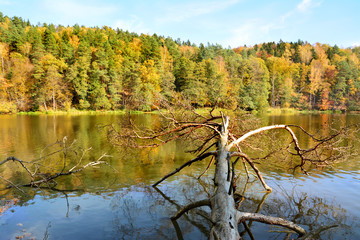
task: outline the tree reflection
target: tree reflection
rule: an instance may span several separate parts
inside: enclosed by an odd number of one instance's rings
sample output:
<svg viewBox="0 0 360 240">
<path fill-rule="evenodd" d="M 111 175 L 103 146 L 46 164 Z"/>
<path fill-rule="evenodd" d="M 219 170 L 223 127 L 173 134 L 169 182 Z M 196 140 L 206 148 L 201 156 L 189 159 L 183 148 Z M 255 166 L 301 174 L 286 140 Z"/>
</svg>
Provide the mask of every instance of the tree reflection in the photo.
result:
<svg viewBox="0 0 360 240">
<path fill-rule="evenodd" d="M 261 196 L 251 196 L 251 193 L 242 192 L 242 198 L 238 201 L 239 209 L 274 216 L 279 216 L 290 220 L 295 223 L 304 227 L 309 232 L 315 233 L 311 238 L 320 239 L 337 239 L 341 238 L 346 239 L 346 236 L 354 236 L 356 229 L 360 227 L 358 219 L 349 213 L 337 203 L 318 196 L 312 196 L 305 192 L 299 191 L 295 185 L 289 191 L 278 184 L 278 189 L 272 193 L 265 193 Z M 250 221 L 248 225 L 252 232 L 249 237 L 253 239 L 251 234 L 260 239 L 291 239 L 291 237 L 296 237 L 296 233 L 290 232 L 286 229 L 275 226 L 270 226 L 266 228 L 268 232 L 264 231 L 264 225 L 254 224 Z M 245 238 L 248 232 L 244 226 L 240 235 Z M 248 183 L 245 182 L 244 189 L 248 189 Z M 250 197 L 246 197 L 247 193 Z M 332 227 L 337 226 L 336 229 Z"/>
<path fill-rule="evenodd" d="M 210 223 L 207 219 L 208 212 L 203 209 L 198 209 L 189 213 L 176 222 L 172 222 L 169 217 L 182 207 L 182 205 L 194 196 L 202 195 L 202 187 L 193 183 L 194 188 L 190 188 L 185 184 L 167 185 L 166 189 L 161 189 L 142 186 L 132 187 L 116 194 L 111 202 L 111 207 L 114 212 L 113 222 L 114 235 L 121 239 L 135 239 L 139 238 L 144 239 L 183 239 L 195 239 L 206 239 L 209 233 Z M 185 193 L 186 196 L 177 197 L 180 191 Z M 190 178 L 184 181 L 197 183 Z"/>
<path fill-rule="evenodd" d="M 112 222 L 113 228 L 112 237 L 124 239 L 207 239 L 211 224 L 207 217 L 210 211 L 207 207 L 191 210 L 176 221 L 171 221 L 168 216 L 172 216 L 192 199 L 202 199 L 206 194 L 203 190 L 211 185 L 211 178 L 204 178 L 201 183 L 194 177 L 187 177 L 183 179 L 163 185 L 161 189 L 148 187 L 141 185 L 133 186 L 116 193 L 110 204 L 113 211 L 113 218 Z M 319 232 L 311 239 L 345 239 L 351 236 L 356 236 L 356 231 L 360 226 L 358 219 L 339 205 L 336 201 L 332 201 L 320 196 L 313 196 L 304 191 L 300 191 L 295 185 L 291 189 L 279 186 L 271 193 L 258 193 L 256 183 L 258 182 L 249 182 L 239 185 L 237 203 L 240 210 L 259 213 L 274 216 L 279 216 L 290 220 L 303 227 L 310 233 L 327 226 L 337 225 L 338 227 Z M 243 225 L 239 225 L 239 232 L 244 239 L 291 239 L 296 238 L 297 234 L 286 229 L 250 221 L 246 224 L 251 232 L 247 231 Z"/>
<path fill-rule="evenodd" d="M 47 202 L 54 202 L 59 198 L 60 204 L 53 208 L 41 207 L 47 215 L 62 206 L 59 219 L 51 218 L 51 228 L 46 229 L 51 238 L 59 233 L 56 227 L 63 227 L 65 221 L 79 224 L 76 219 L 80 212 L 82 216 L 91 211 L 100 214 L 107 211 L 106 207 L 110 205 L 112 212 L 104 218 L 100 216 L 96 219 L 87 219 L 83 224 L 93 226 L 98 231 L 104 231 L 104 239 L 182 239 L 207 239 L 210 223 L 202 216 L 209 210 L 203 207 L 202 212 L 191 211 L 176 222 L 182 235 L 176 233 L 174 223 L 169 219 L 180 207 L 194 201 L 208 197 L 205 190 L 213 193 L 211 174 L 212 168 L 197 182 L 197 178 L 208 165 L 208 162 L 194 164 L 193 169 L 184 171 L 184 175 L 174 178 L 162 185 L 159 193 L 154 189 L 145 187 L 163 175 L 182 164 L 187 157 L 182 152 L 184 142 L 176 142 L 166 147 L 150 153 L 146 150 L 126 151 L 122 147 L 117 154 L 111 148 L 103 143 L 101 135 L 94 125 L 107 122 L 103 119 L 90 116 L 81 116 L 75 117 L 61 116 L 54 126 L 52 117 L 26 118 L 27 122 L 21 122 L 22 128 L 10 128 L 6 124 L 1 126 L 0 139 L 4 140 L 4 148 L 25 159 L 37 159 L 42 148 L 54 140 L 56 136 L 73 135 L 84 150 L 93 145 L 93 153 L 85 161 L 92 161 L 105 151 L 114 156 L 108 163 L 121 173 L 116 173 L 110 168 L 95 168 L 85 173 L 60 180 L 56 190 L 44 187 L 24 189 L 28 195 L 24 196 L 15 189 L 4 189 L 0 194 L 5 201 L 19 197 L 18 202 L 10 207 L 5 213 L 21 217 L 23 212 L 16 208 L 44 204 L 39 198 Z M 237 190 L 239 207 L 248 211 L 283 217 L 293 221 L 310 231 L 317 229 L 322 225 L 339 225 L 339 227 L 322 232 L 315 238 L 326 239 L 359 239 L 359 227 L 358 208 L 353 212 L 346 210 L 350 208 L 346 203 L 329 198 L 324 195 L 329 188 L 322 189 L 316 196 L 297 187 L 285 185 L 279 186 L 269 195 L 259 193 L 261 188 L 257 181 L 239 184 Z M 334 191 L 355 193 L 348 199 L 357 199 L 356 187 L 360 162 L 357 157 L 336 165 L 339 173 L 333 170 L 309 171 L 310 176 L 319 179 L 333 178 L 340 173 L 351 174 L 350 178 L 337 186 Z M 268 165 L 262 163 L 259 167 L 271 181 L 291 181 L 292 173 L 287 170 L 292 164 L 285 165 L 284 158 L 276 155 L 274 164 Z M 286 233 L 281 229 L 261 224 L 247 222 L 256 239 L 291 239 L 296 235 Z M 15 164 L 0 169 L 1 175 L 14 182 L 24 181 L 24 175 Z M 325 134 L 331 130 L 325 123 L 332 121 L 333 114 L 321 119 L 322 128 L 318 126 L 313 115 L 311 122 L 306 116 L 296 117 L 307 120 L 309 127 L 304 123 L 299 123 L 311 129 L 318 128 Z M 83 203 L 96 196 L 95 193 L 104 196 L 105 207 L 101 209 L 87 209 Z M 31 222 L 27 226 L 38 227 L 34 224 L 46 215 L 26 216 Z M 11 221 L 7 227 L 3 227 L 1 235 L 14 232 L 10 227 Z M 269 142 L 274 142 L 273 139 L 284 139 L 281 134 L 269 135 Z M 250 238 L 244 226 L 239 227 L 245 239 Z M 348 124 L 358 122 L 358 115 L 346 120 Z M 42 238 L 47 222 L 39 228 L 41 233 L 35 236 Z M 78 239 L 83 228 L 78 228 L 73 236 Z M 149 119 L 144 124 L 152 123 L 150 115 L 138 117 Z M 83 202 L 75 203 L 74 197 L 81 197 Z M 342 191 L 343 184 L 354 190 Z M 301 182 L 299 176 L 295 175 L 295 182 Z M 354 142 L 355 149 L 359 149 L 359 142 Z M 17 136 L 16 141 L 12 141 L 12 135 Z M 356 136 L 360 139 L 357 131 L 352 133 Z M 0 202 L 0 206 L 6 206 L 4 202 Z M 258 142 L 267 149 L 263 142 Z M 244 181 L 247 176 L 240 176 Z M 79 154 L 73 158 L 79 159 Z M 343 126 L 338 120 L 339 127 Z M 78 164 L 74 160 L 71 164 Z"/>
</svg>

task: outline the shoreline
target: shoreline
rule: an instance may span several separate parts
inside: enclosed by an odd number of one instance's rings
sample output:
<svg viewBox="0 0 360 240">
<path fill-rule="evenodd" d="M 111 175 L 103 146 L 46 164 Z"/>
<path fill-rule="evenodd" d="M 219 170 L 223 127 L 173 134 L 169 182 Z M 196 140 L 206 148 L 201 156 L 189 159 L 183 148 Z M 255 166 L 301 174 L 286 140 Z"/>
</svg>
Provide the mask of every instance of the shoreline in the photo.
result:
<svg viewBox="0 0 360 240">
<path fill-rule="evenodd" d="M 5 113 L 0 113 L 0 115 L 102 115 L 106 114 L 113 115 L 124 115 L 128 113 L 135 114 L 157 114 L 158 110 L 152 111 L 123 110 L 73 110 L 65 111 L 62 110 L 58 111 L 43 111 L 27 112 Z M 247 112 L 255 115 L 260 114 L 276 115 L 289 114 L 360 114 L 360 111 L 351 111 L 329 110 L 324 111 L 320 110 L 299 110 L 291 108 L 268 108 L 261 111 L 239 111 L 242 112 Z M 211 108 L 197 108 L 196 111 L 202 114 L 207 112 L 211 110 Z M 229 111 L 234 112 L 234 110 L 226 109 L 217 109 L 223 111 Z"/>
</svg>

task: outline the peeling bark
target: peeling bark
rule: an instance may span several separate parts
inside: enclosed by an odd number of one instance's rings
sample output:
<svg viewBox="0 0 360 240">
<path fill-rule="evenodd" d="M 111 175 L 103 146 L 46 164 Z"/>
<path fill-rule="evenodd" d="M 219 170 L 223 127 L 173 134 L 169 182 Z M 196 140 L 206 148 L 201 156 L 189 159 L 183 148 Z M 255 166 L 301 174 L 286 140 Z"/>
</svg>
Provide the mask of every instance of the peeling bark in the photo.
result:
<svg viewBox="0 0 360 240">
<path fill-rule="evenodd" d="M 213 223 L 214 223 L 210 231 L 209 239 L 240 239 L 240 237 L 237 226 L 237 211 L 235 207 L 235 203 L 232 190 L 230 194 L 228 193 L 231 183 L 229 176 L 233 172 L 230 171 L 228 162 L 230 161 L 230 153 L 226 148 L 228 140 L 228 129 L 229 117 L 224 117 L 221 131 L 221 135 L 218 144 L 218 152 L 215 163 L 216 165 L 214 182 L 215 186 L 215 191 L 214 195 L 211 200 L 211 208 L 212 206 L 211 219 Z"/>
</svg>

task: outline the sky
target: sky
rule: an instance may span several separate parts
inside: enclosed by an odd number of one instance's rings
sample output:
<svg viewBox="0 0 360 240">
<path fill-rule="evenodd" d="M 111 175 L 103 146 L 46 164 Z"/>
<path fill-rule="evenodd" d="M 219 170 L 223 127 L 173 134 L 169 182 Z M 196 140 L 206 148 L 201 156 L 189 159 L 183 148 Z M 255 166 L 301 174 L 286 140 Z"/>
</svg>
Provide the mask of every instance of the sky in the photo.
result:
<svg viewBox="0 0 360 240">
<path fill-rule="evenodd" d="M 101 27 L 106 26 L 126 30 L 137 33 L 154 34 L 175 39 L 179 38 L 183 41 L 189 40 L 197 45 L 211 43 L 233 48 L 246 45 L 251 46 L 265 42 L 277 42 L 281 40 L 287 42 L 294 42 L 299 39 L 314 44 L 318 42 L 337 46 L 344 48 L 356 46 L 360 46 L 360 0 L 230 0 L 95 0 L 0 0 L 0 12 L 10 17 L 17 16 L 29 21 L 34 25 L 45 23 L 57 25 L 70 26 L 77 24 L 89 27 Z"/>
</svg>

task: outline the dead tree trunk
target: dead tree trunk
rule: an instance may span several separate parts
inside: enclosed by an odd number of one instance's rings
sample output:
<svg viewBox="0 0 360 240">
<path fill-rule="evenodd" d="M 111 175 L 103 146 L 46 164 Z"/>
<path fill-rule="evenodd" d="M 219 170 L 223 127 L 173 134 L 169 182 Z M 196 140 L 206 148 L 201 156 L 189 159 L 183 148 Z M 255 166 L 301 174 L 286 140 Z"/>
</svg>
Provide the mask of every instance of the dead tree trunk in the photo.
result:
<svg viewBox="0 0 360 240">
<path fill-rule="evenodd" d="M 200 153 L 196 158 L 192 159 L 165 176 L 160 180 L 153 184 L 154 187 L 191 164 L 209 157 L 215 157 L 214 192 L 209 198 L 191 203 L 179 210 L 171 219 L 174 221 L 190 210 L 202 206 L 208 206 L 212 209 L 209 218 L 212 224 L 210 231 L 209 239 L 241 239 L 238 229 L 238 225 L 243 224 L 250 235 L 251 233 L 246 221 L 255 221 L 285 227 L 296 233 L 301 237 L 307 234 L 303 228 L 290 221 L 281 218 L 255 213 L 240 212 L 236 207 L 234 196 L 234 185 L 235 167 L 238 160 L 241 159 L 245 165 L 247 162 L 254 171 L 265 189 L 271 193 L 271 188 L 266 184 L 260 172 L 255 165 L 255 162 L 245 153 L 241 150 L 242 145 L 248 137 L 274 129 L 285 130 L 289 133 L 291 141 L 284 150 L 300 159 L 300 163 L 295 167 L 305 171 L 304 167 L 305 163 L 316 164 L 327 164 L 336 158 L 332 154 L 326 157 L 322 157 L 322 148 L 330 149 L 334 150 L 331 145 L 326 144 L 338 136 L 340 132 L 334 134 L 328 137 L 322 139 L 316 138 L 297 125 L 276 125 L 259 128 L 243 134 L 239 137 L 235 137 L 234 130 L 234 124 L 231 131 L 229 128 L 229 117 L 223 115 L 219 116 L 213 116 L 212 113 L 214 109 L 209 112 L 209 118 L 201 115 L 192 110 L 191 111 L 194 117 L 191 121 L 178 120 L 173 112 L 169 111 L 168 116 L 159 111 L 165 121 L 168 121 L 165 127 L 161 127 L 157 130 L 151 129 L 140 129 L 133 124 L 130 118 L 130 128 L 122 127 L 120 134 L 113 126 L 109 126 L 109 137 L 115 145 L 125 145 L 135 147 L 157 147 L 184 136 L 192 135 L 198 140 L 202 140 L 201 144 L 194 152 Z M 297 127 L 311 138 L 317 144 L 309 149 L 301 149 L 298 140 L 296 136 L 290 127 Z M 216 144 L 216 151 L 208 151 Z M 211 131 L 200 131 L 206 128 Z M 236 156 L 236 161 L 231 159 Z M 163 108 L 169 109 L 167 105 Z M 199 118 L 204 119 L 199 122 Z M 269 154 L 263 158 L 268 158 Z M 212 159 L 209 166 L 213 163 Z M 220 124 L 218 120 L 222 121 Z"/>
<path fill-rule="evenodd" d="M 213 225 L 211 229 L 209 239 L 240 239 L 240 237 L 237 226 L 237 211 L 235 207 L 235 203 L 233 195 L 233 191 L 229 190 L 232 186 L 231 185 L 231 178 L 230 174 L 232 174 L 229 168 L 230 166 L 230 153 L 227 149 L 228 137 L 228 126 L 229 118 L 225 117 L 221 130 L 220 140 L 219 138 L 217 149 L 215 176 L 214 181 L 215 187 L 215 191 L 214 195 L 211 199 L 211 218 Z"/>
<path fill-rule="evenodd" d="M 246 220 L 250 220 L 262 222 L 268 224 L 283 226 L 297 232 L 300 237 L 307 233 L 303 228 L 289 221 L 280 218 L 267 216 L 256 213 L 249 213 L 241 212 L 236 209 L 233 193 L 233 177 L 234 171 L 232 170 L 230 165 L 231 157 L 237 155 L 230 151 L 236 142 L 236 141 L 228 143 L 229 134 L 228 129 L 229 118 L 225 115 L 221 128 L 220 137 L 218 141 L 214 182 L 215 186 L 215 192 L 211 200 L 211 218 L 213 225 L 211 229 L 209 239 L 240 239 L 238 228 L 238 223 L 245 223 Z M 243 157 L 248 158 L 244 154 Z"/>
</svg>

